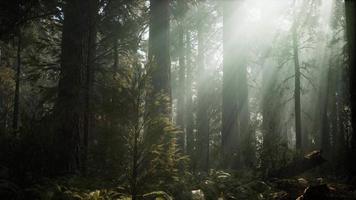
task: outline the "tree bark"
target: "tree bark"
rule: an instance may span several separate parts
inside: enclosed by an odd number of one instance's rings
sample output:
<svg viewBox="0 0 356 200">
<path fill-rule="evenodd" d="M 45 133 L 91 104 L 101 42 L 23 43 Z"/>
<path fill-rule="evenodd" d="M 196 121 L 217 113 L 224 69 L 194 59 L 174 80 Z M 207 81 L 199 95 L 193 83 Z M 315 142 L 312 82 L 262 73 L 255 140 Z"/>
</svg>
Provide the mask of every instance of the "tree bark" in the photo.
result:
<svg viewBox="0 0 356 200">
<path fill-rule="evenodd" d="M 194 122 L 194 117 L 193 112 L 194 114 L 193 103 L 193 93 L 192 89 L 193 77 L 193 66 L 191 58 L 191 47 L 192 49 L 191 42 L 191 35 L 189 30 L 187 30 L 186 33 L 186 66 L 187 70 L 186 87 L 186 110 L 185 114 L 186 120 L 186 151 L 189 156 L 190 156 L 193 170 L 195 165 L 193 162 L 195 161 L 194 154 Z"/>
<path fill-rule="evenodd" d="M 85 77 L 86 75 L 85 86 L 85 99 L 84 122 L 84 127 L 83 144 L 82 161 L 81 170 L 84 175 L 87 175 L 87 157 L 88 151 L 89 137 L 94 121 L 92 113 L 92 94 L 93 90 L 94 72 L 95 63 L 94 60 L 96 53 L 96 38 L 97 34 L 96 25 L 97 16 L 98 4 L 97 0 L 88 0 L 88 7 L 89 15 L 88 19 L 87 42 L 87 46 L 85 50 L 87 51 L 86 66 Z"/>
<path fill-rule="evenodd" d="M 21 67 L 21 55 L 22 35 L 21 30 L 19 27 L 18 34 L 17 53 L 16 73 L 15 80 L 15 90 L 14 101 L 13 118 L 13 122 L 12 127 L 15 132 L 18 128 L 19 114 L 19 103 L 20 89 L 20 85 Z"/>
<path fill-rule="evenodd" d="M 245 60 L 244 35 L 242 28 L 239 32 L 236 32 L 236 19 L 233 17 L 236 11 L 239 7 L 240 1 L 235 1 L 225 0 L 223 3 L 223 74 L 222 109 L 222 145 L 223 167 L 226 168 L 233 168 L 235 169 L 243 167 L 243 159 L 241 153 L 242 149 L 241 144 L 247 140 L 251 136 L 248 136 L 248 121 L 249 123 L 248 104 L 247 75 Z"/>
<path fill-rule="evenodd" d="M 302 150 L 302 143 L 301 114 L 301 107 L 300 78 L 301 74 L 300 73 L 300 69 L 298 43 L 297 26 L 296 19 L 295 19 L 292 30 L 293 48 L 294 72 L 295 84 L 294 92 L 295 114 L 295 127 L 296 145 L 296 149 L 298 150 Z"/>
<path fill-rule="evenodd" d="M 179 149 L 183 152 L 185 151 L 185 127 L 184 118 L 185 108 L 184 110 L 185 102 L 185 72 L 186 68 L 185 63 L 185 58 L 184 35 L 184 31 L 185 33 L 183 22 L 184 18 L 184 11 L 183 2 L 179 0 L 179 8 L 178 8 L 180 13 L 179 16 L 178 33 L 178 37 L 179 43 L 178 41 L 179 61 L 179 83 L 178 87 L 179 93 L 178 91 L 177 113 L 177 126 L 182 130 L 181 134 L 178 135 L 177 141 Z"/>
<path fill-rule="evenodd" d="M 328 156 L 330 145 L 330 127 L 328 113 L 330 86 L 329 84 L 331 75 L 330 72 L 331 71 L 330 66 L 326 73 L 323 83 L 326 85 L 323 87 L 321 87 L 321 90 L 325 90 L 320 93 L 324 95 L 322 96 L 321 97 L 320 102 L 322 103 L 321 106 L 321 131 L 320 133 L 321 149 L 326 152 Z"/>
<path fill-rule="evenodd" d="M 198 45 L 197 68 L 198 85 L 197 96 L 197 150 L 198 166 L 199 170 L 208 171 L 209 169 L 209 123 L 208 112 L 209 106 L 207 100 L 207 76 L 205 67 L 204 62 L 205 58 L 204 53 L 204 38 L 203 21 L 201 21 L 197 31 L 198 37 Z M 202 5 L 201 4 L 198 11 L 201 15 L 202 9 Z"/>
<path fill-rule="evenodd" d="M 150 0 L 150 18 L 149 41 L 149 48 L 148 59 L 149 61 L 152 79 L 152 90 L 149 95 L 148 104 L 148 109 L 151 116 L 162 115 L 171 119 L 171 82 L 170 50 L 169 46 L 170 44 L 169 40 L 170 30 L 170 0 Z M 158 102 L 158 107 L 155 107 L 155 101 Z"/>
<path fill-rule="evenodd" d="M 351 149 L 350 154 L 351 168 L 350 172 L 354 177 L 356 174 L 356 162 L 353 157 L 356 152 L 356 118 L 356 53 L 355 55 L 356 49 L 356 40 L 355 36 L 356 34 L 355 30 L 356 24 L 356 2 L 353 0 L 345 0 L 346 16 L 346 31 L 348 46 L 349 59 L 350 81 L 350 93 L 351 115 L 352 133 L 351 142 Z"/>
<path fill-rule="evenodd" d="M 55 149 L 53 166 L 55 174 L 68 174 L 77 173 L 83 170 L 83 161 L 86 155 L 87 136 L 89 129 L 85 128 L 89 126 L 89 104 L 90 100 L 89 89 L 92 73 L 92 62 L 94 53 L 92 47 L 95 46 L 91 43 L 96 39 L 94 28 L 90 22 L 91 12 L 98 12 L 91 7 L 96 0 L 91 1 L 83 0 L 72 0 L 66 2 L 64 9 L 64 18 L 62 38 L 61 65 L 61 71 L 58 89 L 58 96 L 55 108 L 55 115 L 57 124 L 56 129 L 56 134 L 54 147 Z"/>
</svg>

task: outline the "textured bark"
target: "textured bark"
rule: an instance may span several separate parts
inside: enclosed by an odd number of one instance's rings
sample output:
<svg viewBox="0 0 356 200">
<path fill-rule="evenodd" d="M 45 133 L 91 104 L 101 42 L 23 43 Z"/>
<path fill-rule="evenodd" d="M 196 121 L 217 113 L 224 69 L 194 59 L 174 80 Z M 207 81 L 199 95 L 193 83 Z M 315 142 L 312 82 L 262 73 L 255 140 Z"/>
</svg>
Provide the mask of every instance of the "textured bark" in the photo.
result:
<svg viewBox="0 0 356 200">
<path fill-rule="evenodd" d="M 20 84 L 21 66 L 21 42 L 22 40 L 21 31 L 19 27 L 18 34 L 17 53 L 16 73 L 15 80 L 15 90 L 14 101 L 13 118 L 13 122 L 12 127 L 15 132 L 18 128 L 19 114 L 19 104 L 20 88 Z"/>
<path fill-rule="evenodd" d="M 171 87 L 170 80 L 171 82 L 170 52 L 169 43 L 170 23 L 170 0 L 150 0 L 150 18 L 149 41 L 149 54 L 150 70 L 152 78 L 152 90 L 148 96 L 148 111 L 151 116 L 162 115 L 171 118 Z M 158 101 L 158 107 L 155 106 L 155 101 Z"/>
<path fill-rule="evenodd" d="M 192 162 L 194 162 L 194 131 L 194 117 L 193 112 L 194 114 L 193 103 L 193 93 L 192 89 L 193 77 L 193 66 L 191 58 L 191 47 L 192 49 L 191 42 L 191 37 L 190 32 L 188 29 L 186 32 L 186 66 L 187 70 L 186 87 L 186 110 L 185 114 L 186 122 L 186 152 L 191 158 Z M 192 163 L 192 167 L 194 168 L 194 163 Z"/>
<path fill-rule="evenodd" d="M 92 97 L 94 77 L 94 73 L 95 61 L 94 63 L 96 52 L 96 42 L 97 32 L 96 25 L 98 5 L 98 0 L 88 0 L 88 11 L 89 11 L 87 37 L 87 45 L 84 50 L 87 52 L 85 76 L 86 76 L 85 85 L 85 97 L 84 120 L 84 133 L 82 141 L 83 150 L 82 151 L 82 159 L 81 170 L 83 174 L 87 175 L 87 160 L 88 148 L 90 132 L 94 125 L 94 121 L 92 113 Z"/>
<path fill-rule="evenodd" d="M 66 1 L 64 9 L 64 20 L 62 37 L 61 66 L 61 71 L 58 89 L 58 96 L 55 110 L 55 114 L 57 125 L 56 129 L 54 166 L 55 174 L 77 173 L 83 170 L 83 160 L 86 156 L 87 134 L 89 129 L 84 128 L 89 125 L 88 119 L 89 93 L 89 81 L 92 71 L 91 69 L 92 63 L 91 63 L 93 52 L 91 41 L 95 41 L 95 36 L 91 34 L 92 29 L 90 21 L 91 16 L 90 12 L 94 12 L 91 6 L 94 1 L 80 0 Z"/>
<path fill-rule="evenodd" d="M 330 127 L 328 113 L 329 98 L 330 88 L 329 82 L 330 80 L 330 69 L 328 69 L 327 74 L 328 75 L 324 75 L 324 79 L 323 83 L 326 85 L 323 87 L 321 87 L 321 91 L 322 95 L 320 98 L 321 108 L 321 130 L 320 134 L 321 148 L 323 151 L 329 151 L 330 145 Z"/>
<path fill-rule="evenodd" d="M 349 54 L 349 58 L 350 80 L 350 92 L 351 114 L 351 122 L 353 130 L 353 134 L 351 140 L 351 153 L 350 153 L 351 169 L 352 175 L 356 175 L 356 162 L 353 157 L 356 152 L 356 115 L 356 53 L 356 40 L 355 36 L 356 34 L 355 30 L 356 24 L 356 2 L 353 0 L 345 0 L 346 16 L 346 30 Z"/>
<path fill-rule="evenodd" d="M 198 167 L 200 170 L 209 171 L 209 121 L 208 112 L 209 106 L 207 100 L 207 78 L 204 61 L 205 58 L 204 53 L 204 31 L 202 25 L 203 23 L 201 22 L 198 28 L 198 45 L 197 68 L 198 85 L 197 96 L 197 149 Z M 200 6 L 199 10 L 202 11 Z"/>
<path fill-rule="evenodd" d="M 178 28 L 178 38 L 179 42 L 178 46 L 179 56 L 179 79 L 178 92 L 177 113 L 177 119 L 176 123 L 178 127 L 182 130 L 182 134 L 178 135 L 177 142 L 180 149 L 184 152 L 185 150 L 185 125 L 184 121 L 185 105 L 185 69 L 186 71 L 185 62 L 185 57 L 184 36 L 184 32 L 183 17 L 181 13 Z M 183 6 L 182 8 L 181 4 L 179 9 L 183 9 Z M 180 0 L 180 4 L 182 3 Z"/>
<path fill-rule="evenodd" d="M 222 93 L 223 97 L 222 102 L 222 153 L 224 162 L 223 167 L 227 168 L 231 167 L 231 156 L 237 153 L 233 147 L 236 147 L 238 143 L 237 137 L 238 131 L 237 114 L 238 110 L 237 105 L 237 97 L 235 88 L 238 83 L 236 77 L 237 74 L 234 59 L 235 56 L 230 46 L 232 39 L 231 40 L 232 25 L 230 21 L 230 17 L 232 16 L 231 4 L 229 1 L 225 1 L 223 11 L 223 58 L 223 89 Z"/>
<path fill-rule="evenodd" d="M 296 149 L 298 150 L 302 150 L 302 142 L 301 113 L 301 106 L 300 79 L 301 74 L 300 73 L 300 69 L 298 44 L 298 40 L 297 25 L 296 20 L 293 25 L 293 31 L 292 35 L 293 39 L 293 53 L 294 67 L 295 75 L 294 73 L 295 85 L 294 91 L 295 115 L 295 119 Z"/>
<path fill-rule="evenodd" d="M 113 69 L 114 73 L 116 73 L 118 69 L 119 61 L 118 44 L 118 38 L 116 37 L 114 37 L 113 46 L 113 62 L 114 60 Z"/>
<path fill-rule="evenodd" d="M 223 166 L 226 168 L 238 168 L 243 167 L 243 162 L 247 158 L 243 158 L 241 153 L 242 149 L 241 144 L 252 138 L 248 134 L 249 120 L 248 101 L 247 78 L 247 74 L 245 61 L 244 36 L 242 28 L 240 32 L 236 32 L 236 23 L 233 17 L 235 12 L 238 12 L 240 1 L 232 1 L 226 0 L 223 4 L 223 58 L 224 56 L 223 66 L 222 117 L 222 142 Z M 243 146 L 248 150 L 247 144 Z"/>
</svg>

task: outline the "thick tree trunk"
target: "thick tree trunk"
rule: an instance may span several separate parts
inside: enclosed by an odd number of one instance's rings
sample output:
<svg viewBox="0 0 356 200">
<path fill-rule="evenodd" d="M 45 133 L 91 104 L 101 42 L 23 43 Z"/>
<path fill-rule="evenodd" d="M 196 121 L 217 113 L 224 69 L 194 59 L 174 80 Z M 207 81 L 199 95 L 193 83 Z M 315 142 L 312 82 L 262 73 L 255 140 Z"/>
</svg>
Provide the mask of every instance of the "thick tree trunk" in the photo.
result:
<svg viewBox="0 0 356 200">
<path fill-rule="evenodd" d="M 170 44 L 169 40 L 170 30 L 170 0 L 150 0 L 150 18 L 149 41 L 149 51 L 148 56 L 149 58 L 150 70 L 152 78 L 152 89 L 151 94 L 148 95 L 148 113 L 152 116 L 162 115 L 171 119 L 171 83 L 170 50 L 169 46 Z M 154 102 L 158 102 L 158 106 L 157 108 Z"/>
<path fill-rule="evenodd" d="M 85 83 L 85 94 L 84 127 L 83 144 L 82 161 L 81 170 L 83 174 L 87 175 L 87 159 L 89 139 L 90 133 L 93 126 L 94 121 L 92 113 L 92 97 L 94 77 L 94 73 L 95 61 L 94 63 L 96 52 L 96 38 L 97 34 L 96 25 L 97 16 L 98 4 L 97 0 L 88 0 L 89 12 L 88 22 L 87 39 L 87 45 L 85 49 L 87 53 L 86 64 L 86 69 L 85 74 L 86 78 Z"/>
<path fill-rule="evenodd" d="M 351 140 L 351 150 L 350 155 L 351 167 L 351 171 L 352 175 L 356 176 L 356 162 L 353 157 L 356 152 L 356 40 L 355 36 L 356 34 L 355 30 L 356 26 L 356 1 L 352 0 L 345 0 L 346 16 L 346 24 L 348 45 L 349 55 L 350 80 L 350 97 L 351 97 L 350 101 L 351 105 L 351 122 L 353 130 L 353 134 Z"/>
<path fill-rule="evenodd" d="M 239 138 L 241 151 L 239 156 L 241 160 L 241 167 L 253 167 L 255 159 L 255 148 L 254 143 L 255 145 L 254 136 L 250 130 L 250 118 L 248 96 L 247 72 L 247 70 L 245 63 L 242 63 L 239 67 L 238 77 L 237 78 L 239 81 L 238 87 L 237 93 L 238 91 L 238 123 L 240 139 Z"/>
<path fill-rule="evenodd" d="M 188 29 L 186 32 L 186 52 L 185 50 L 186 58 L 187 75 L 186 82 L 186 110 L 185 114 L 186 122 L 186 153 L 190 156 L 192 164 L 192 168 L 194 169 L 194 164 L 193 162 L 195 161 L 194 156 L 194 117 L 193 112 L 194 114 L 193 103 L 193 93 L 192 89 L 193 77 L 193 66 L 191 58 L 191 47 L 192 49 L 191 42 L 191 37 L 190 32 Z"/>
<path fill-rule="evenodd" d="M 209 169 L 209 123 L 208 110 L 209 106 L 207 100 L 207 75 L 204 63 L 205 58 L 204 53 L 204 36 L 203 23 L 201 22 L 198 28 L 198 45 L 197 68 L 198 86 L 197 95 L 197 152 L 197 158 L 199 159 L 198 166 L 199 170 L 208 171 Z M 200 7 L 198 12 L 202 13 L 202 7 Z"/>
<path fill-rule="evenodd" d="M 114 74 L 117 72 L 119 63 L 119 59 L 118 56 L 119 58 L 118 49 L 118 38 L 116 37 L 114 37 L 113 46 L 113 62 L 114 60 L 113 68 Z"/>
<path fill-rule="evenodd" d="M 237 137 L 238 131 L 238 118 L 237 114 L 238 110 L 237 103 L 236 87 L 238 83 L 236 77 L 237 74 L 234 60 L 235 56 L 233 52 L 234 52 L 231 46 L 234 40 L 232 36 L 232 25 L 231 18 L 233 10 L 231 8 L 233 4 L 228 1 L 224 1 L 223 14 L 223 69 L 222 108 L 222 145 L 223 167 L 226 168 L 230 168 L 232 164 L 232 155 L 236 154 L 237 152 L 235 147 L 238 145 L 238 141 Z"/>
<path fill-rule="evenodd" d="M 224 59 L 223 64 L 222 115 L 222 143 L 223 167 L 228 168 L 241 168 L 245 159 L 241 156 L 242 149 L 241 144 L 247 140 L 245 139 L 252 139 L 248 135 L 248 123 L 249 119 L 248 108 L 247 75 L 244 52 L 245 53 L 244 44 L 244 33 L 240 32 L 236 32 L 236 19 L 233 17 L 236 11 L 239 7 L 240 1 L 233 1 L 225 0 L 223 3 L 223 55 Z"/>
<path fill-rule="evenodd" d="M 22 38 L 21 34 L 22 34 L 20 29 L 19 27 L 18 34 L 17 53 L 16 73 L 15 80 L 15 88 L 14 103 L 13 116 L 13 120 L 12 127 L 15 132 L 18 128 L 19 114 L 19 103 L 20 89 L 20 85 L 21 67 L 21 52 Z"/>
<path fill-rule="evenodd" d="M 179 33 L 179 48 L 178 46 L 179 52 L 179 87 L 178 85 L 179 90 L 178 94 L 177 113 L 177 121 L 176 123 L 178 127 L 182 130 L 182 134 L 178 135 L 177 142 L 180 149 L 184 152 L 185 150 L 185 131 L 184 116 L 185 96 L 185 55 L 184 50 L 185 52 L 184 41 L 184 30 L 183 23 L 181 20 L 178 29 Z"/>
<path fill-rule="evenodd" d="M 330 146 L 330 126 L 328 114 L 329 97 L 330 89 L 330 83 L 329 85 L 330 77 L 330 70 L 332 69 L 328 69 L 326 75 L 324 75 L 324 79 L 323 84 L 325 84 L 325 87 L 321 86 L 321 92 L 322 96 L 320 97 L 321 107 L 321 128 L 320 133 L 321 149 L 328 153 L 325 155 L 328 155 Z"/>
<path fill-rule="evenodd" d="M 56 122 L 57 122 L 55 142 L 54 173 L 58 174 L 77 173 L 83 169 L 83 159 L 85 159 L 87 141 L 87 136 L 89 129 L 85 128 L 89 126 L 89 104 L 90 100 L 89 93 L 90 77 L 92 73 L 92 62 L 93 58 L 89 58 L 94 55 L 91 48 L 93 46 L 92 41 L 95 41 L 95 34 L 92 33 L 94 27 L 91 27 L 90 18 L 90 12 L 94 12 L 91 6 L 94 1 L 80 0 L 72 0 L 66 2 L 64 10 L 64 20 L 62 38 L 61 67 L 61 73 L 58 88 L 58 96 L 55 111 Z"/>
<path fill-rule="evenodd" d="M 296 20 L 293 25 L 293 31 L 292 35 L 293 39 L 293 51 L 294 67 L 295 75 L 294 73 L 295 83 L 294 93 L 295 111 L 295 127 L 296 145 L 296 149 L 298 150 L 302 150 L 302 142 L 301 113 L 301 96 L 300 89 L 301 91 L 300 84 L 300 78 L 301 74 L 300 73 L 300 69 L 298 43 L 297 27 Z"/>
</svg>

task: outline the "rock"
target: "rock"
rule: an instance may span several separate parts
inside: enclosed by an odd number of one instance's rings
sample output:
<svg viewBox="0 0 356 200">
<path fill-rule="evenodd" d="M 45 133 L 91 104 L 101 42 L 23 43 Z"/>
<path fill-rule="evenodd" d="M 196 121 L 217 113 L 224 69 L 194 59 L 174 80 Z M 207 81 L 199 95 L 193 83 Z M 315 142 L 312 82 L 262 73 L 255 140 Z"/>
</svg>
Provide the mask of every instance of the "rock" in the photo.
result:
<svg viewBox="0 0 356 200">
<path fill-rule="evenodd" d="M 302 186 L 307 187 L 308 187 L 309 183 L 306 179 L 302 178 L 299 178 L 298 181 Z"/>
<path fill-rule="evenodd" d="M 322 157 L 321 152 L 321 151 L 314 151 L 310 153 L 305 155 L 304 157 L 300 158 L 297 159 L 285 166 L 279 169 L 272 171 L 269 175 L 270 177 L 281 178 L 292 177 L 302 173 L 306 171 L 316 167 L 322 164 L 327 161 Z"/>
<path fill-rule="evenodd" d="M 205 200 L 205 196 L 202 190 L 198 189 L 199 190 L 192 190 L 192 200 Z"/>
<path fill-rule="evenodd" d="M 299 181 L 295 179 L 277 179 L 272 182 L 274 188 L 284 191 L 285 191 L 290 194 L 290 198 L 292 199 L 296 199 L 298 196 L 302 195 L 305 189 L 308 185 L 307 184 L 306 186 L 304 181 Z"/>
</svg>

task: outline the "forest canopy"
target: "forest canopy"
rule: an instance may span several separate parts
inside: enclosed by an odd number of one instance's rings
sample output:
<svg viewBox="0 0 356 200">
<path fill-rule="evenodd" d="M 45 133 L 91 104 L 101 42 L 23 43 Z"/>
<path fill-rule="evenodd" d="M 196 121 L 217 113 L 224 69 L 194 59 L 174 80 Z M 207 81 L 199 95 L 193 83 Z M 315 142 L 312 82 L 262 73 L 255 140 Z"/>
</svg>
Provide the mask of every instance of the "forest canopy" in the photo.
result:
<svg viewBox="0 0 356 200">
<path fill-rule="evenodd" d="M 0 4 L 0 199 L 197 199 L 276 199 L 356 199 L 356 132 L 356 99 L 355 0 L 44 0 L 2 0 Z"/>
</svg>

